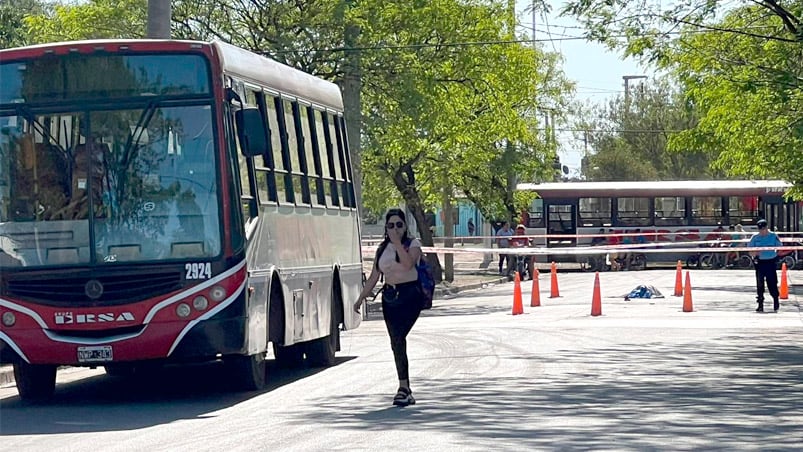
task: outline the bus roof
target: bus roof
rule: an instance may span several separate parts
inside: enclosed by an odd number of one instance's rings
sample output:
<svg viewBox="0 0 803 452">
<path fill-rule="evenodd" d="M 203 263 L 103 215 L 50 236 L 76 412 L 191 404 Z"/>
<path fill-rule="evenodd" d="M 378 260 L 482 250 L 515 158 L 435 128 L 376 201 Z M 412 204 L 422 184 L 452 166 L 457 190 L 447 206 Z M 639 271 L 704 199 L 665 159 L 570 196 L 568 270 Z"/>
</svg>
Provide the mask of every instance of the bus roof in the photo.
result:
<svg viewBox="0 0 803 452">
<path fill-rule="evenodd" d="M 526 191 L 534 191 L 543 199 L 586 197 L 645 197 L 668 196 L 733 196 L 782 195 L 793 185 L 779 180 L 684 180 L 682 181 L 632 181 L 610 182 L 570 182 L 537 184 L 529 183 L 518 184 L 516 189 Z"/>
<path fill-rule="evenodd" d="M 268 86 L 280 93 L 301 99 L 339 112 L 343 112 L 343 103 L 340 90 L 337 85 L 260 55 L 218 40 L 212 42 L 146 39 L 123 39 L 115 40 L 104 39 L 98 40 L 70 41 L 36 45 L 0 50 L 0 61 L 35 58 L 50 54 L 63 55 L 75 52 L 89 54 L 97 52 L 123 52 L 196 51 L 203 50 L 218 57 L 223 70 L 239 76 L 256 84 Z"/>
<path fill-rule="evenodd" d="M 216 40 L 211 43 L 218 51 L 224 71 L 236 74 L 261 85 L 267 85 L 282 94 L 286 94 L 341 112 L 343 111 L 343 103 L 340 89 L 337 85 L 268 58 L 221 41 Z"/>
</svg>

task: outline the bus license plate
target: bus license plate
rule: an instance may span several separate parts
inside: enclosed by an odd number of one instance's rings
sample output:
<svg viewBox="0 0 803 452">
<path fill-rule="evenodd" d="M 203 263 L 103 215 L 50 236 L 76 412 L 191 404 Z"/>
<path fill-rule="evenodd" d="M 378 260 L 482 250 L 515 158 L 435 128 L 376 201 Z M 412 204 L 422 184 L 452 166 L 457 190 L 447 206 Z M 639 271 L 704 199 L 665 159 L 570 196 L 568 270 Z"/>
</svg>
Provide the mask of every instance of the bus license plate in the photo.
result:
<svg viewBox="0 0 803 452">
<path fill-rule="evenodd" d="M 77 354 L 78 362 L 107 362 L 113 360 L 112 346 L 84 346 L 82 347 L 78 347 Z"/>
</svg>

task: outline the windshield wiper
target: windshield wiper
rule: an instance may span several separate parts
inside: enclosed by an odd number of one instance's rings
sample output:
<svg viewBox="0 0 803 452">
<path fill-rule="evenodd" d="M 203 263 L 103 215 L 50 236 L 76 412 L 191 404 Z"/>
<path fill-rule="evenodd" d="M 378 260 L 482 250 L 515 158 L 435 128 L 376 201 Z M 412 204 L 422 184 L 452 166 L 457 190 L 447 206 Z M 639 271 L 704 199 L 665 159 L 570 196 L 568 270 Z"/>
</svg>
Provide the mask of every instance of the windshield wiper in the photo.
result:
<svg viewBox="0 0 803 452">
<path fill-rule="evenodd" d="M 162 100 L 160 97 L 155 99 L 151 100 L 143 110 L 138 120 L 134 129 L 128 137 L 126 141 L 123 153 L 122 166 L 125 167 L 128 165 L 130 154 L 133 150 L 134 144 L 139 142 L 145 132 L 147 126 L 153 117 Z"/>
</svg>

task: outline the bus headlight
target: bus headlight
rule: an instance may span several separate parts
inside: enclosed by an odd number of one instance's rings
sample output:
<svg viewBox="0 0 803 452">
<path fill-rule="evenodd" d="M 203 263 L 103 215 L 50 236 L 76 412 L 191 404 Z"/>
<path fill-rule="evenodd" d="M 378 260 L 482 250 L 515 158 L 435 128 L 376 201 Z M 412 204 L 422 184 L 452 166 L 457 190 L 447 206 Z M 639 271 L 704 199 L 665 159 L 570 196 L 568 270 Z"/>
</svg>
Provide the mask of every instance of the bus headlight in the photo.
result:
<svg viewBox="0 0 803 452">
<path fill-rule="evenodd" d="M 11 312 L 4 312 L 2 316 L 2 322 L 4 326 L 10 327 L 14 325 L 16 321 L 15 313 Z"/>
<path fill-rule="evenodd" d="M 190 306 L 188 304 L 184 303 L 180 303 L 176 308 L 176 314 L 181 318 L 185 318 L 189 316 L 191 312 Z"/>
<path fill-rule="evenodd" d="M 198 296 L 193 299 L 193 306 L 196 310 L 201 311 L 206 310 L 209 304 L 208 300 L 203 296 Z"/>
<path fill-rule="evenodd" d="M 209 294 L 213 301 L 219 302 L 226 298 L 227 294 L 226 289 L 221 286 L 217 285 L 210 290 Z"/>
</svg>

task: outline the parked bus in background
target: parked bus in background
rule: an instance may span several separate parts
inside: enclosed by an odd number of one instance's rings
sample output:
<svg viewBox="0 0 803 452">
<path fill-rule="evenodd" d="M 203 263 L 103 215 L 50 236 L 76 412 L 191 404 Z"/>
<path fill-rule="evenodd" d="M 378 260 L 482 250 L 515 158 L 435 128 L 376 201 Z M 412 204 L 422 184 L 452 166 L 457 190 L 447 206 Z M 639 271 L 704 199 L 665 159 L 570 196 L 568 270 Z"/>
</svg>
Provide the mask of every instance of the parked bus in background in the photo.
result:
<svg viewBox="0 0 803 452">
<path fill-rule="evenodd" d="M 538 237 L 534 239 L 535 246 L 560 247 L 590 246 L 595 235 L 604 229 L 606 234 L 639 233 L 649 243 L 685 242 L 716 239 L 715 229 L 740 224 L 748 231 L 752 231 L 757 219 L 766 218 L 772 229 L 781 232 L 800 232 L 803 203 L 784 200 L 783 194 L 792 186 L 786 182 L 773 180 L 737 181 L 709 181 L 572 182 L 535 184 L 519 184 L 517 189 L 535 192 L 539 196 L 532 203 L 526 215 L 529 234 L 555 236 L 550 238 Z M 680 257 L 669 254 L 650 255 L 651 260 L 665 260 L 671 262 Z M 557 255 L 547 256 L 548 260 L 574 260 L 574 256 Z"/>
<path fill-rule="evenodd" d="M 357 298 L 362 286 L 360 235 L 340 90 L 333 84 L 258 55 L 221 42 L 106 40 L 41 45 L 0 51 L 0 361 L 13 364 L 19 395 L 24 399 L 44 399 L 53 394 L 58 365 L 105 366 L 107 373 L 127 375 L 154 364 L 221 360 L 231 368 L 231 376 L 244 389 L 263 389 L 270 343 L 277 360 L 292 366 L 305 358 L 315 366 L 333 365 L 340 330 L 358 327 L 361 317 L 343 305 Z"/>
</svg>

